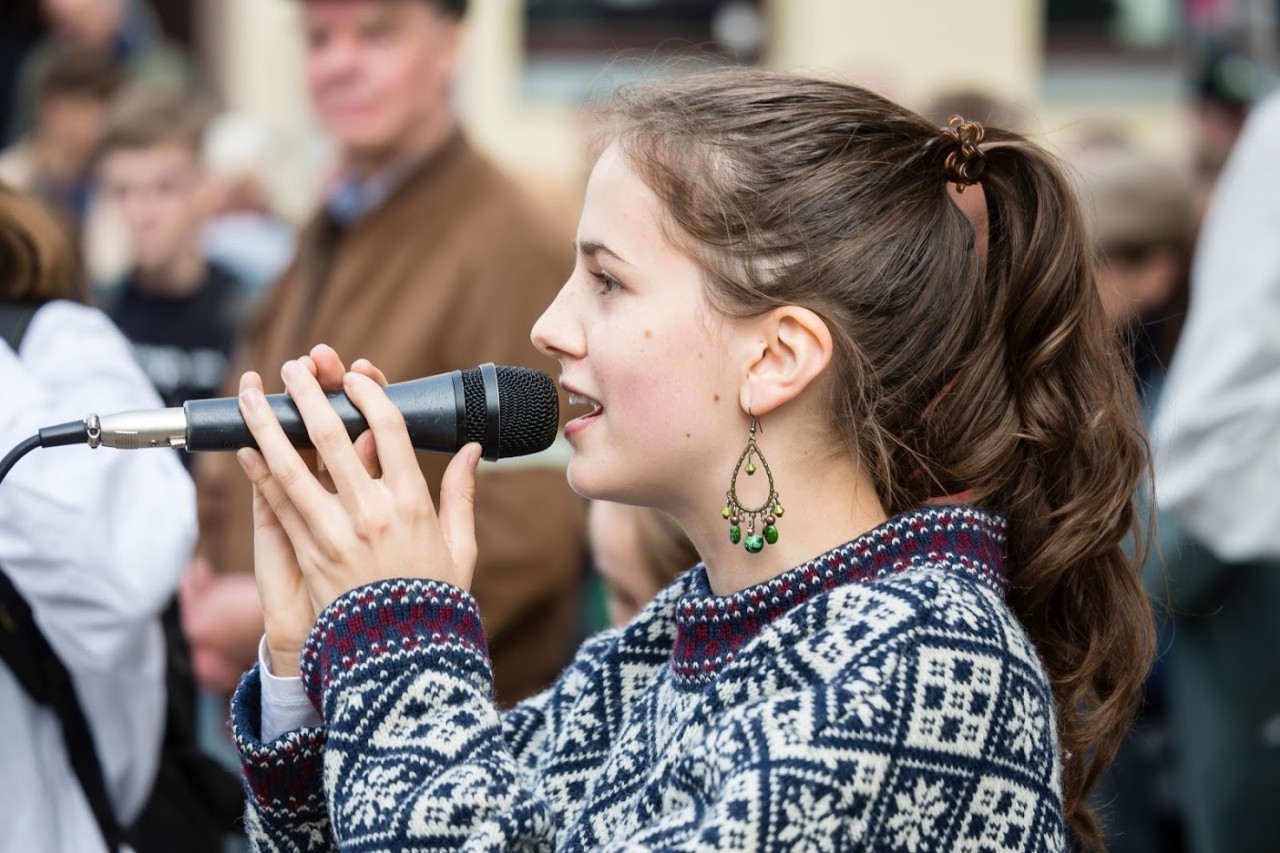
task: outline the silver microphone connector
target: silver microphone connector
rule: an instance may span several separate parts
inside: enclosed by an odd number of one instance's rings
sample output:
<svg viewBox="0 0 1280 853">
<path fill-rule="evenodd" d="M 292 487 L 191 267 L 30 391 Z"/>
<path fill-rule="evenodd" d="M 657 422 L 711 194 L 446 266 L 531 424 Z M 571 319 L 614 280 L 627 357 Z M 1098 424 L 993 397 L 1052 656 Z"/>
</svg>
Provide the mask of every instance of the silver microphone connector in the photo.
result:
<svg viewBox="0 0 1280 853">
<path fill-rule="evenodd" d="M 169 408 L 158 410 L 143 410 L 100 416 L 90 415 L 86 422 L 91 447 L 103 446 L 124 449 L 137 449 L 153 447 L 182 448 L 187 444 L 187 417 L 184 408 Z"/>
</svg>

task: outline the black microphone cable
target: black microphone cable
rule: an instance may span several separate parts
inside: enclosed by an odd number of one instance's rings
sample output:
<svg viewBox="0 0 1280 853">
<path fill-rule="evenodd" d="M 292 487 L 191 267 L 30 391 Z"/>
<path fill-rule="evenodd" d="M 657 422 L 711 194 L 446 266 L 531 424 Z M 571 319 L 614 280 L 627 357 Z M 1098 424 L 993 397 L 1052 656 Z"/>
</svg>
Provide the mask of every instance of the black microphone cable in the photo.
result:
<svg viewBox="0 0 1280 853">
<path fill-rule="evenodd" d="M 0 462 L 0 482 L 20 458 L 29 452 L 41 446 L 40 437 L 36 435 L 24 440 L 9 452 Z"/>
<path fill-rule="evenodd" d="M 85 421 L 75 421 L 39 429 L 37 434 L 22 441 L 0 460 L 0 482 L 21 458 L 31 451 L 38 448 L 62 446 L 85 443 L 90 440 L 90 425 Z"/>
</svg>

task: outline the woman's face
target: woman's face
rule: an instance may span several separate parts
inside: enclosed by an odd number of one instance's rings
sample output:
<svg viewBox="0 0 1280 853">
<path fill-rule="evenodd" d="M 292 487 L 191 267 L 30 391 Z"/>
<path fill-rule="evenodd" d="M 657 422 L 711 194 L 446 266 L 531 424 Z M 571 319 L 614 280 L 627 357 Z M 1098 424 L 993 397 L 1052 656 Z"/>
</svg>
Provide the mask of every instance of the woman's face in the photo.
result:
<svg viewBox="0 0 1280 853">
<path fill-rule="evenodd" d="M 667 240 L 662 225 L 662 206 L 652 191 L 638 178 L 616 144 L 605 151 L 591 173 L 576 239 L 576 269 L 534 327 L 531 339 L 540 350 L 560 360 L 562 386 L 582 411 L 564 430 L 575 451 L 568 472 L 570 486 L 585 496 L 661 507 L 677 513 L 683 504 L 696 505 L 708 500 L 698 489 L 715 491 L 725 453 L 736 456 L 747 422 L 737 406 L 742 370 L 734 366 L 733 348 L 743 349 L 734 323 L 711 310 L 704 302 L 701 267 Z"/>
</svg>

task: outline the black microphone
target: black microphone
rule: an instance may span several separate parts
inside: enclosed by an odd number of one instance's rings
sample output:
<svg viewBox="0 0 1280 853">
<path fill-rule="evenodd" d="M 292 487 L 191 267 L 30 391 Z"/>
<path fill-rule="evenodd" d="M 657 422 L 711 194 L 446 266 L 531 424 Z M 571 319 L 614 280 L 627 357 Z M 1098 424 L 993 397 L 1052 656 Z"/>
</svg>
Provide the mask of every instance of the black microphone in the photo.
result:
<svg viewBox="0 0 1280 853">
<path fill-rule="evenodd" d="M 485 364 L 478 367 L 385 386 L 384 392 L 403 414 L 415 449 L 451 454 L 473 440 L 482 444 L 484 459 L 491 460 L 535 453 L 550 447 L 558 433 L 559 411 L 555 382 L 544 372 L 528 368 Z M 215 451 L 257 446 L 240 412 L 238 397 L 186 401 L 181 408 L 128 412 L 103 416 L 89 415 L 85 420 L 39 430 L 42 446 L 76 443 L 127 449 L 154 447 L 182 447 L 190 451 Z M 265 396 L 291 443 L 298 448 L 313 447 L 295 403 L 286 393 Z M 369 428 L 366 420 L 344 392 L 338 391 L 326 394 L 352 439 Z"/>
</svg>

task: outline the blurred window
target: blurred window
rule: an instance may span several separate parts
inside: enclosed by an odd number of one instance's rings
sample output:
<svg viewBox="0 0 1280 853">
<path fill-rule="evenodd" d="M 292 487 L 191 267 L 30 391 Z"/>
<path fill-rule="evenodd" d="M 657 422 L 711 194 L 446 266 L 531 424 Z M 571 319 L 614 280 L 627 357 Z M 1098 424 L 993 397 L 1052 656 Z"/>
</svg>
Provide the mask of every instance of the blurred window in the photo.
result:
<svg viewBox="0 0 1280 853">
<path fill-rule="evenodd" d="M 1050 54 L 1064 53 L 1166 52 L 1176 47 L 1182 16 L 1182 0 L 1045 0 L 1046 47 Z"/>
<path fill-rule="evenodd" d="M 699 62 L 753 63 L 764 53 L 767 34 L 762 0 L 527 0 L 525 7 L 525 93 L 529 98 L 577 101 L 598 85 L 603 70 L 615 81 L 665 67 L 665 61 L 696 55 Z"/>
<path fill-rule="evenodd" d="M 1044 68 L 1043 91 L 1046 101 L 1130 101 L 1137 98 L 1150 103 L 1175 103 L 1185 99 L 1188 88 L 1186 65 L 1186 0 L 1044 0 Z"/>
</svg>

